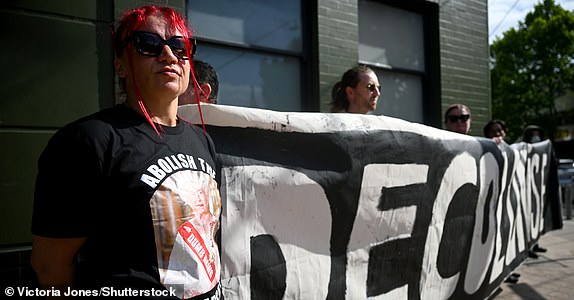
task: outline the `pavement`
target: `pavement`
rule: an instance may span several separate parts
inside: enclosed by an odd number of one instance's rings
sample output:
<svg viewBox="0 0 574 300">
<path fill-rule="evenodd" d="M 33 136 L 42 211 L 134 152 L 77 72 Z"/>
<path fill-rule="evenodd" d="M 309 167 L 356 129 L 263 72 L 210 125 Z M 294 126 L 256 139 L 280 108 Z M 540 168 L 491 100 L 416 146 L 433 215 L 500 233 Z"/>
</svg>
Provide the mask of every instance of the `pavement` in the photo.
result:
<svg viewBox="0 0 574 300">
<path fill-rule="evenodd" d="M 499 290 L 489 299 L 494 300 L 513 300 L 517 299 L 538 300 L 546 299 L 553 300 L 570 300 L 574 299 L 574 220 L 570 219 L 564 219 L 564 225 L 562 229 L 548 232 L 539 239 L 539 243 L 540 247 L 546 248 L 548 252 L 540 253 L 536 253 L 540 256 L 537 259 L 529 258 L 522 263 L 515 271 L 521 275 L 517 283 L 502 283 Z"/>
</svg>

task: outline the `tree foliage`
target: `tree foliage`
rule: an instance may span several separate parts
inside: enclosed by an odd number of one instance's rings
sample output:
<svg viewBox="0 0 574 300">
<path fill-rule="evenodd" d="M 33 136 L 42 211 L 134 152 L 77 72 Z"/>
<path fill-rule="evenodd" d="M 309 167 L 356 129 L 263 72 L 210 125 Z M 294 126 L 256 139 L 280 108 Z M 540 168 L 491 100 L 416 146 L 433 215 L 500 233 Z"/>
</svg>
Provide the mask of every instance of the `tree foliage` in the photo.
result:
<svg viewBox="0 0 574 300">
<path fill-rule="evenodd" d="M 569 90 L 574 90 L 574 12 L 566 11 L 552 0 L 546 0 L 536 5 L 533 12 L 528 13 L 524 21 L 519 23 L 518 29 L 513 28 L 505 32 L 501 39 L 496 39 L 490 47 L 491 63 L 492 102 L 493 118 L 505 120 L 508 128 L 509 137 L 513 140 L 521 136 L 523 129 L 529 124 L 536 124 L 545 128 L 547 132 L 553 133 L 559 122 L 554 102 L 556 98 L 562 96 Z"/>
</svg>

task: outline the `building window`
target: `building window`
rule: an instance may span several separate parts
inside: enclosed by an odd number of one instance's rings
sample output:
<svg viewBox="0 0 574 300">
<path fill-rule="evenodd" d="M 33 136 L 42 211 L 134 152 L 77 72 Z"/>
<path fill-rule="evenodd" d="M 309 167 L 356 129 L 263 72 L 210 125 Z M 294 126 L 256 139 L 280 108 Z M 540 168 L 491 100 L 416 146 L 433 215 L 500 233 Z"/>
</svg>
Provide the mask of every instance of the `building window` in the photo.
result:
<svg viewBox="0 0 574 300">
<path fill-rule="evenodd" d="M 381 114 L 395 117 L 407 120 L 413 122 L 423 123 L 424 117 L 423 105 L 422 101 L 423 97 L 423 92 L 421 76 L 413 74 L 389 71 L 384 69 L 377 68 L 373 68 L 381 82 L 382 88 L 382 93 L 378 101 L 377 109 L 374 114 Z"/>
<path fill-rule="evenodd" d="M 359 63 L 368 65 L 375 70 L 383 88 L 375 114 L 381 114 L 401 118 L 409 121 L 421 123 L 425 123 L 425 88 L 429 85 L 424 81 L 428 74 L 427 50 L 424 8 L 418 7 L 416 11 L 386 4 L 395 1 L 385 1 L 385 3 L 363 0 L 359 0 Z"/>
<path fill-rule="evenodd" d="M 302 10 L 300 1 L 237 0 L 211 1 L 201 1 L 187 0 L 187 15 L 195 36 L 198 40 L 198 50 L 196 58 L 212 64 L 218 72 L 220 83 L 218 103 L 230 105 L 253 107 L 282 111 L 301 111 L 303 106 L 302 97 L 302 60 L 304 54 Z"/>
</svg>

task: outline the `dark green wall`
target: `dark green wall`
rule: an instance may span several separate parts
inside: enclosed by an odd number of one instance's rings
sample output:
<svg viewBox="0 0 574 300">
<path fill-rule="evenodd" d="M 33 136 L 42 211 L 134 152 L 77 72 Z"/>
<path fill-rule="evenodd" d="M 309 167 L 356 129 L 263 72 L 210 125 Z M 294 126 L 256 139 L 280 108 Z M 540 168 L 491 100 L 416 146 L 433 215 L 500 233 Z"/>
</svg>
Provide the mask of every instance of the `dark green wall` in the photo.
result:
<svg viewBox="0 0 574 300">
<path fill-rule="evenodd" d="M 0 49 L 2 77 L 0 91 L 0 165 L 0 245 L 16 245 L 30 242 L 30 220 L 37 158 L 55 129 L 72 120 L 98 110 L 102 107 L 113 103 L 113 77 L 109 36 L 109 26 L 112 14 L 112 3 L 107 1 L 86 0 L 80 1 L 68 0 L 38 1 L 4 1 L 0 7 L 0 27 L 4 29 L 5 39 Z M 66 182 L 61 182 L 61 188 L 65 193 Z"/>
<path fill-rule="evenodd" d="M 161 4 L 173 7 L 184 13 L 185 1 L 70 0 L 47 1 L 43 0 L 4 0 L 0 5 L 0 26 L 3 30 L 4 37 L 0 51 L 0 56 L 4 58 L 1 63 L 0 108 L 0 250 L 29 244 L 31 239 L 30 230 L 31 214 L 37 158 L 53 133 L 66 123 L 114 104 L 115 86 L 113 70 L 111 35 L 111 25 L 114 18 L 126 9 L 147 3 Z M 66 192 L 66 182 L 60 182 L 62 192 Z"/>
</svg>

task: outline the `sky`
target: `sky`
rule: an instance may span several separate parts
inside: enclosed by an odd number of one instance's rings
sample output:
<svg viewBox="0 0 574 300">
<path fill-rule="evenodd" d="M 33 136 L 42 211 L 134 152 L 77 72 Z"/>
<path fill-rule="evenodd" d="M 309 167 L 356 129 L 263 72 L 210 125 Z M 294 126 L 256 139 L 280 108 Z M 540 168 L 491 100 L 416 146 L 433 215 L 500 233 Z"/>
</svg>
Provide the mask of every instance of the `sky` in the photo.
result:
<svg viewBox="0 0 574 300">
<path fill-rule="evenodd" d="M 511 28 L 518 28 L 518 21 L 524 21 L 527 14 L 533 10 L 535 5 L 542 0 L 488 0 L 489 30 L 489 45 L 493 42 L 496 37 L 501 38 L 503 33 Z M 558 4 L 563 8 L 570 11 L 574 10 L 574 0 L 555 0 L 555 3 Z"/>
</svg>

